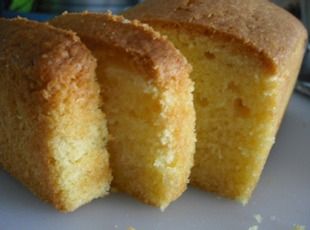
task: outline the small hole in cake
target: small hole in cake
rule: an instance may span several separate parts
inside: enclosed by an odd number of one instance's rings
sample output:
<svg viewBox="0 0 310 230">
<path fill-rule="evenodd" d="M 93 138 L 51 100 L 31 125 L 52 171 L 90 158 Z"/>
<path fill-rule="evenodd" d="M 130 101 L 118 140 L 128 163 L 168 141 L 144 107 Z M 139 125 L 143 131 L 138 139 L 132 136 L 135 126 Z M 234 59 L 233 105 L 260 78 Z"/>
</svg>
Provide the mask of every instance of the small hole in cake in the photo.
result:
<svg viewBox="0 0 310 230">
<path fill-rule="evenodd" d="M 233 92 L 239 92 L 239 89 L 237 85 L 233 82 L 229 82 L 227 86 L 227 89 Z"/>
<path fill-rule="evenodd" d="M 200 106 L 201 105 L 203 107 L 207 107 L 209 103 L 208 99 L 206 98 L 198 98 L 198 102 Z"/>
<path fill-rule="evenodd" d="M 215 54 L 212 53 L 208 51 L 204 51 L 206 52 L 204 54 L 207 59 L 212 59 L 210 60 L 215 59 Z"/>
<path fill-rule="evenodd" d="M 130 110 L 132 111 L 129 111 L 129 115 L 133 118 L 139 118 L 138 112 L 134 110 Z"/>
<path fill-rule="evenodd" d="M 249 117 L 251 112 L 250 110 L 251 109 L 246 106 L 241 98 L 238 98 L 234 100 L 234 105 L 235 111 L 237 115 L 237 116 L 244 117 L 244 118 Z"/>
<path fill-rule="evenodd" d="M 150 113 L 154 113 L 157 114 L 161 112 L 162 108 L 161 104 L 159 103 L 161 102 L 157 102 L 153 104 L 152 105 L 149 109 L 150 110 L 146 112 Z"/>
<path fill-rule="evenodd" d="M 191 9 L 187 7 L 190 7 L 186 5 L 182 5 L 182 6 L 177 7 L 175 11 L 182 11 L 191 12 Z"/>
<path fill-rule="evenodd" d="M 119 125 L 119 121 L 116 119 L 109 119 L 108 122 L 109 127 L 110 126 L 114 126 L 115 127 Z"/>
<path fill-rule="evenodd" d="M 46 159 L 48 160 L 48 164 L 51 165 L 55 165 L 56 163 L 56 162 L 55 158 L 49 157 L 51 158 Z"/>
<path fill-rule="evenodd" d="M 196 3 L 198 2 L 195 0 L 188 0 L 186 4 L 187 8 L 188 7 L 195 4 Z"/>
</svg>

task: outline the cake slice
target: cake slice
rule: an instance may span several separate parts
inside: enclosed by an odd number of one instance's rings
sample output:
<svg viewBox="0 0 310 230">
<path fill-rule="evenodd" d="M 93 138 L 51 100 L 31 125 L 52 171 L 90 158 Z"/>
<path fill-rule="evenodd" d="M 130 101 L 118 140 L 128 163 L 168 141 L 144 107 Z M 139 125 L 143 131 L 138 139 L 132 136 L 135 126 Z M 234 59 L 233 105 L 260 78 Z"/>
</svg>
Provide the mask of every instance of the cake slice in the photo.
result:
<svg viewBox="0 0 310 230">
<path fill-rule="evenodd" d="M 107 133 L 105 116 L 100 109 L 100 89 L 95 77 L 96 61 L 89 51 L 72 32 L 67 32 L 48 25 L 21 19 L 0 19 L 0 165 L 7 171 L 18 179 L 43 200 L 50 202 L 61 211 L 72 211 L 93 199 L 107 194 L 111 178 L 108 155 L 106 149 Z"/>
<path fill-rule="evenodd" d="M 61 28 L 74 30 L 98 60 L 97 76 L 101 86 L 102 91 L 103 109 L 107 116 L 108 124 L 111 140 L 108 144 L 108 149 L 110 154 L 113 179 L 112 184 L 118 189 L 134 196 L 149 204 L 157 206 L 163 209 L 172 201 L 179 197 L 185 189 L 193 162 L 193 158 L 195 139 L 194 124 L 195 118 L 192 95 L 193 85 L 189 77 L 190 66 L 185 59 L 174 47 L 170 42 L 147 26 L 136 21 L 132 22 L 121 17 L 108 14 L 75 13 L 77 14 L 65 14 L 54 19 L 50 23 Z"/>
<path fill-rule="evenodd" d="M 283 9 L 266 0 L 147 0 L 123 14 L 130 19 L 138 19 L 149 24 L 168 37 L 185 56 L 193 67 L 191 77 L 195 84 L 194 101 L 197 117 L 197 141 L 194 167 L 191 176 L 191 183 L 209 191 L 215 192 L 221 195 L 239 200 L 246 203 L 259 179 L 269 152 L 275 140 L 275 136 L 278 129 L 294 85 L 304 53 L 307 35 L 305 29 L 299 21 Z"/>
</svg>

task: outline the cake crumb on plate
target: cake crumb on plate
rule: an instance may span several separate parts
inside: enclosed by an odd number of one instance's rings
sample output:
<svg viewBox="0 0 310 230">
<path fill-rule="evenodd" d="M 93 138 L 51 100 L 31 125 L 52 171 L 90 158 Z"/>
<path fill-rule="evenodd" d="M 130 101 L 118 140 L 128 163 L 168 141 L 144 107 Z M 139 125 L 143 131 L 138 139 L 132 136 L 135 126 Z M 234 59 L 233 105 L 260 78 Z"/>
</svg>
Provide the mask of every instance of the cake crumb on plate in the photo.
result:
<svg viewBox="0 0 310 230">
<path fill-rule="evenodd" d="M 253 215 L 253 216 L 257 222 L 257 223 L 261 224 L 259 223 L 262 223 L 263 218 L 262 217 L 260 214 L 257 214 Z"/>
<path fill-rule="evenodd" d="M 292 230 L 306 230 L 306 227 L 302 225 L 296 224 L 295 226 L 294 224 L 294 229 Z"/>
<path fill-rule="evenodd" d="M 250 227 L 249 226 L 248 230 L 258 230 L 258 226 L 256 225 L 254 225 Z"/>
</svg>

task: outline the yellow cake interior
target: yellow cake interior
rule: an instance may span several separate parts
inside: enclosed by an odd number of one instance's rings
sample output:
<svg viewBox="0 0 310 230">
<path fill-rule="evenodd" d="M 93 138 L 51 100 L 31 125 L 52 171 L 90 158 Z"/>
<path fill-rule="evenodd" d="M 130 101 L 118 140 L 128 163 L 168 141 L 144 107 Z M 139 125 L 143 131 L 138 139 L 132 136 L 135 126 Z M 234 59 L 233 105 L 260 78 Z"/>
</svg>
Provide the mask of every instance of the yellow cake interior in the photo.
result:
<svg viewBox="0 0 310 230">
<path fill-rule="evenodd" d="M 70 211 L 85 203 L 102 196 L 108 193 L 111 178 L 109 166 L 109 157 L 106 149 L 106 145 L 108 138 L 108 134 L 106 126 L 106 119 L 100 110 L 98 97 L 99 89 L 96 83 L 85 76 L 80 76 L 89 82 L 78 81 L 73 83 L 62 90 L 63 97 L 61 96 L 58 104 L 50 113 L 48 126 L 51 131 L 48 134 L 48 147 L 53 155 L 52 163 L 53 167 L 51 171 L 54 187 L 58 189 L 57 192 L 60 200 L 59 204 L 65 204 L 66 206 L 58 208 Z"/>
<path fill-rule="evenodd" d="M 96 71 L 98 81 L 101 89 L 102 109 L 106 115 L 110 139 L 108 145 L 113 178 L 112 186 L 137 198 L 144 202 L 164 209 L 171 202 L 177 199 L 185 190 L 189 181 L 190 170 L 193 164 L 193 156 L 195 149 L 195 114 L 193 102 L 193 83 L 189 77 L 190 66 L 185 59 L 173 45 L 150 27 L 137 21 L 130 21 L 122 17 L 109 14 L 78 13 L 73 14 L 65 14 L 54 19 L 50 23 L 58 27 L 75 31 L 97 60 L 98 65 Z"/>
<path fill-rule="evenodd" d="M 161 86 L 144 71 L 136 67 L 131 58 L 120 52 L 111 51 L 109 55 L 106 48 L 91 48 L 99 62 L 97 72 L 99 81 L 102 87 L 103 109 L 107 116 L 109 132 L 111 137 L 108 147 L 111 157 L 111 164 L 114 178 L 112 184 L 117 188 L 138 197 L 146 202 L 160 207 L 164 209 L 171 201 L 176 199 L 185 189 L 192 162 L 195 137 L 193 131 L 194 127 L 194 117 L 192 105 L 192 83 L 189 79 L 178 76 L 182 80 L 176 81 L 172 79 L 167 85 Z"/>
<path fill-rule="evenodd" d="M 225 196 L 238 199 L 243 202 L 247 201 L 259 177 L 269 151 L 274 141 L 276 104 L 278 99 L 276 95 L 280 82 L 275 80 L 257 57 L 248 52 L 236 42 L 228 42 L 224 39 L 171 29 L 155 25 L 155 28 L 165 34 L 185 56 L 194 68 L 191 77 L 195 83 L 194 100 L 197 118 L 196 124 L 197 138 L 195 161 L 191 176 L 191 182 L 198 186 Z"/>
<path fill-rule="evenodd" d="M 106 143 L 108 136 L 105 118 L 99 106 L 99 87 L 95 80 L 94 63 L 74 62 L 73 64 L 58 68 L 53 78 L 42 91 L 32 90 L 39 84 L 35 81 L 29 84 L 29 76 L 14 70 L 10 72 L 5 71 L 1 79 L 0 103 L 4 109 L 0 111 L 1 116 L 0 125 L 2 134 L 0 138 L 0 148 L 1 156 L 0 161 L 4 168 L 19 179 L 44 200 L 51 202 L 54 206 L 62 211 L 72 211 L 93 199 L 107 194 L 111 180 Z"/>
</svg>

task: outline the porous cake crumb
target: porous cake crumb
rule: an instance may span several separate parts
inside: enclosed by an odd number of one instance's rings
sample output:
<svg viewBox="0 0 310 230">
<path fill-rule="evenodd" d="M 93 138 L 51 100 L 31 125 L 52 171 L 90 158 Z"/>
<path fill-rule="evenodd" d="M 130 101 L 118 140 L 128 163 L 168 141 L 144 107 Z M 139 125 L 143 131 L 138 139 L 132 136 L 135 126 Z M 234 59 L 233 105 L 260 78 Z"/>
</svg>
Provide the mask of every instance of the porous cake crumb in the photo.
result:
<svg viewBox="0 0 310 230">
<path fill-rule="evenodd" d="M 197 132 L 197 141 L 194 166 L 191 173 L 191 183 L 206 190 L 247 203 L 258 181 L 271 148 L 275 141 L 275 137 L 294 86 L 301 64 L 307 42 L 307 33 L 301 22 L 285 10 L 266 0 L 146 0 L 136 6 L 127 10 L 122 14 L 127 18 L 140 20 L 152 26 L 170 39 L 174 44 L 186 57 L 193 67 L 191 77 L 195 83 L 194 100 L 197 118 L 196 126 Z"/>
<path fill-rule="evenodd" d="M 0 165 L 23 183 L 33 192 L 44 200 L 49 202 L 62 211 L 72 211 L 95 198 L 107 195 L 111 179 L 108 154 L 106 150 L 107 132 L 105 116 L 100 109 L 100 90 L 95 75 L 96 61 L 90 52 L 74 33 L 54 28 L 49 25 L 18 18 L 10 20 L 0 18 Z"/>
<path fill-rule="evenodd" d="M 56 18 L 49 23 L 62 28 L 72 30 L 76 32 L 98 60 L 97 76 L 102 90 L 103 109 L 107 116 L 109 132 L 113 138 L 108 142 L 108 149 L 110 153 L 113 178 L 112 185 L 142 200 L 146 203 L 157 206 L 163 210 L 172 201 L 178 198 L 186 188 L 193 163 L 193 156 L 195 148 L 195 113 L 193 103 L 193 82 L 189 79 L 190 66 L 178 50 L 158 33 L 148 26 L 137 21 L 127 21 L 122 17 L 109 14 L 81 13 L 63 15 Z"/>
</svg>

